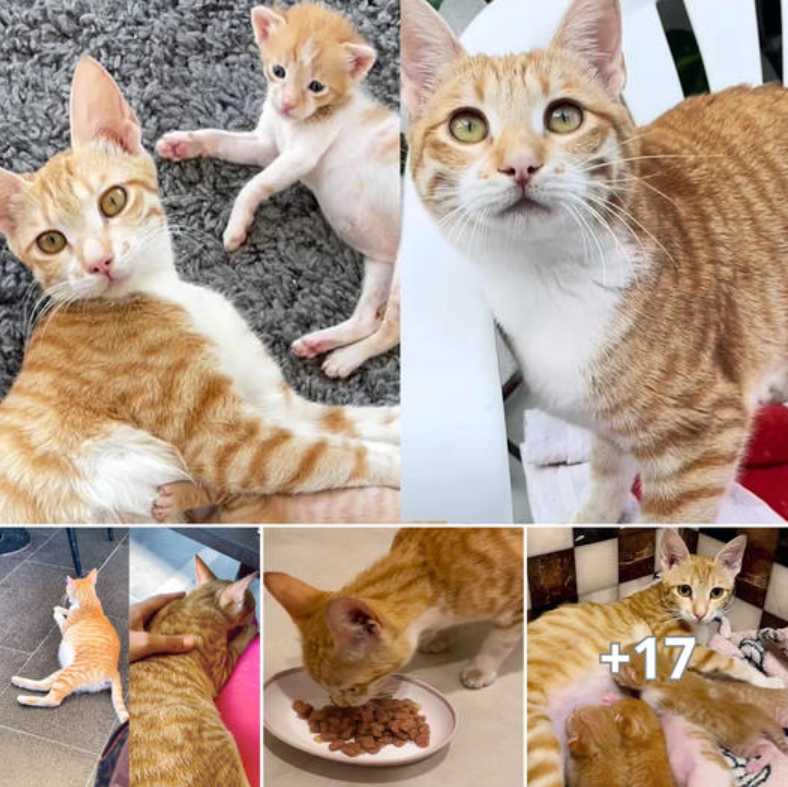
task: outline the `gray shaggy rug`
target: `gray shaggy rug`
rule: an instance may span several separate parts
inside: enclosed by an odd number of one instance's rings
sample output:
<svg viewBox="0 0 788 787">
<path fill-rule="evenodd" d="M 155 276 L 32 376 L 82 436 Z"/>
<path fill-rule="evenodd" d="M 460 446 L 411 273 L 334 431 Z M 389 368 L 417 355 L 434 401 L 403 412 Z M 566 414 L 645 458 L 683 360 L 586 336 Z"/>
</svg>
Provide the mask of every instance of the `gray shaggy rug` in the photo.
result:
<svg viewBox="0 0 788 787">
<path fill-rule="evenodd" d="M 250 23 L 250 9 L 256 2 L 182 0 L 5 0 L 0 5 L 0 166 L 19 172 L 37 170 L 49 157 L 69 146 L 68 101 L 72 72 L 80 54 L 93 54 L 113 75 L 143 123 L 145 148 L 152 151 L 155 141 L 168 130 L 208 127 L 250 131 L 257 122 L 266 90 Z M 222 249 L 221 238 L 235 195 L 256 170 L 208 159 L 175 164 L 158 159 L 160 180 L 170 222 L 180 228 L 175 239 L 179 267 L 184 277 L 219 290 L 231 298 L 281 364 L 292 386 L 311 399 L 336 403 L 369 404 L 396 403 L 399 395 L 399 358 L 397 350 L 372 360 L 347 381 L 331 381 L 322 375 L 319 361 L 299 361 L 288 351 L 291 341 L 308 331 L 332 325 L 351 313 L 360 292 L 361 257 L 338 240 L 322 217 L 313 196 L 297 185 L 261 205 L 246 246 L 230 255 Z M 332 0 L 328 4 L 345 11 L 380 54 L 367 83 L 372 92 L 392 108 L 398 105 L 399 3 L 395 0 Z M 26 270 L 0 242 L 0 397 L 4 396 L 21 364 L 25 321 L 39 293 Z"/>
</svg>

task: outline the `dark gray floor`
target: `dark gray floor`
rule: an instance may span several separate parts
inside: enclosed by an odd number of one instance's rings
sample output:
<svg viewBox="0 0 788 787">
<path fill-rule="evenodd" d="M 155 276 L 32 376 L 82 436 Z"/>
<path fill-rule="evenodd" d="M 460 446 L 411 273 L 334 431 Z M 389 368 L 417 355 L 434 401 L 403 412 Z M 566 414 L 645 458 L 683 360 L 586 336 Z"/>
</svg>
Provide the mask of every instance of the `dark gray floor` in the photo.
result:
<svg viewBox="0 0 788 787">
<path fill-rule="evenodd" d="M 24 692 L 9 683 L 14 674 L 38 680 L 59 668 L 57 651 L 61 637 L 52 617 L 52 608 L 64 602 L 66 576 L 75 574 L 64 528 L 31 528 L 32 543 L 23 552 L 0 557 L 0 764 L 0 784 L 18 787 L 87 787 L 93 784 L 95 764 L 110 734 L 117 724 L 109 691 L 71 696 L 57 709 L 43 709 L 19 706 L 16 696 Z M 121 672 L 128 695 L 128 623 L 129 543 L 127 530 L 115 528 L 114 541 L 109 542 L 106 528 L 77 528 L 77 536 L 84 573 L 95 567 L 99 569 L 97 592 L 107 615 L 120 634 L 122 642 Z"/>
</svg>

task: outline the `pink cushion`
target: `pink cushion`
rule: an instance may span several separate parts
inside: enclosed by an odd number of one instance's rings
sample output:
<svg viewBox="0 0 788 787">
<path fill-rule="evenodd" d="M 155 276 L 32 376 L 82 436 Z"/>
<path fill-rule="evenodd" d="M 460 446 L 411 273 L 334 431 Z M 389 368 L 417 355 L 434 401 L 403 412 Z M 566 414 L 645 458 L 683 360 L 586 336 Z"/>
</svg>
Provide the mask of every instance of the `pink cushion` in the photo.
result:
<svg viewBox="0 0 788 787">
<path fill-rule="evenodd" d="M 248 779 L 252 787 L 260 786 L 260 639 L 259 634 L 244 651 L 229 681 L 216 699 L 216 705 L 226 726 L 233 734 L 240 752 Z"/>
</svg>

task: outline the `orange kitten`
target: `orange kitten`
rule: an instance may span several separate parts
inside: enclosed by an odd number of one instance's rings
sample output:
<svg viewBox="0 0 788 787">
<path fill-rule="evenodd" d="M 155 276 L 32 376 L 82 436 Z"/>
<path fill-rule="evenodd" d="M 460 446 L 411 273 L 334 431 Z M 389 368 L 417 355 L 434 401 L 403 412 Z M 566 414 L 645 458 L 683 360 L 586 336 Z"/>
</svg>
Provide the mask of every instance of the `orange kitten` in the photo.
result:
<svg viewBox="0 0 788 787">
<path fill-rule="evenodd" d="M 612 709 L 603 705 L 578 707 L 566 720 L 567 747 L 570 755 L 567 765 L 569 787 L 633 787 L 628 780 L 628 766 L 624 751 L 622 737 Z"/>
<path fill-rule="evenodd" d="M 21 371 L 0 408 L 0 522 L 70 522 L 149 521 L 162 484 L 191 479 L 217 494 L 293 494 L 349 487 L 398 486 L 398 412 L 396 408 L 329 407 L 306 401 L 289 388 L 277 365 L 237 311 L 221 294 L 179 279 L 151 157 L 142 149 L 140 124 L 109 74 L 95 61 L 85 57 L 76 67 L 71 95 L 71 149 L 54 157 L 38 172 L 22 176 L 0 169 L 0 228 L 13 252 L 28 266 L 56 306 L 34 330 Z"/>
<path fill-rule="evenodd" d="M 252 9 L 252 24 L 268 88 L 262 115 L 254 132 L 230 132 L 213 129 L 169 132 L 156 145 L 160 155 L 175 160 L 207 156 L 265 168 L 240 190 L 223 237 L 226 249 L 235 250 L 244 242 L 258 205 L 299 180 L 313 192 L 326 219 L 342 239 L 365 256 L 365 275 L 360 299 L 352 316 L 341 324 L 306 335 L 292 343 L 293 353 L 305 359 L 331 351 L 322 368 L 329 377 L 346 377 L 364 361 L 397 345 L 399 338 L 399 286 L 395 265 L 400 233 L 399 115 L 383 107 L 364 91 L 360 84 L 376 60 L 376 53 L 341 13 L 322 5 L 304 2 L 287 8 L 259 6 Z"/>
<path fill-rule="evenodd" d="M 76 692 L 95 692 L 110 688 L 113 705 L 121 724 L 128 719 L 118 665 L 121 647 L 117 632 L 104 614 L 101 603 L 96 594 L 97 569 L 93 568 L 84 579 L 67 578 L 67 593 L 71 606 L 67 609 L 59 606 L 54 607 L 54 618 L 63 636 L 59 650 L 59 658 L 62 668 L 44 679 L 33 680 L 15 676 L 10 679 L 15 686 L 33 691 L 48 692 L 42 697 L 20 695 L 17 699 L 20 704 L 38 707 L 57 707 L 69 695 Z"/>
<path fill-rule="evenodd" d="M 410 172 L 424 204 L 479 271 L 483 293 L 517 357 L 533 405 L 594 432 L 589 500 L 575 516 L 579 523 L 619 522 L 636 473 L 640 475 L 644 522 L 713 522 L 740 464 L 759 399 L 788 367 L 788 264 L 785 253 L 788 216 L 781 194 L 788 184 L 788 94 L 782 86 L 736 87 L 714 95 L 690 97 L 643 129 L 635 126 L 620 97 L 626 81 L 620 0 L 574 0 L 547 48 L 501 57 L 467 54 L 427 0 L 402 0 L 402 94 L 413 119 L 408 132 Z"/>
</svg>

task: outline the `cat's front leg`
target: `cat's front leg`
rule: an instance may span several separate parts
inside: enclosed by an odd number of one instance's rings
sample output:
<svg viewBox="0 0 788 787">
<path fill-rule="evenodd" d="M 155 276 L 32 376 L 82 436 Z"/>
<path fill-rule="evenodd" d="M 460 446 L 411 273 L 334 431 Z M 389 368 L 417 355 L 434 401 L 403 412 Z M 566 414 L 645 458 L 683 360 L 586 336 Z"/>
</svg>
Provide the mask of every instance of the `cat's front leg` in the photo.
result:
<svg viewBox="0 0 788 787">
<path fill-rule="evenodd" d="M 235 201 L 223 238 L 225 248 L 229 251 L 237 250 L 246 240 L 248 230 L 252 223 L 255 212 L 260 203 L 268 199 L 274 194 L 286 188 L 305 176 L 314 169 L 323 151 L 306 150 L 299 147 L 283 152 L 262 172 L 250 180 L 242 189 Z"/>
<path fill-rule="evenodd" d="M 165 134 L 156 144 L 156 152 L 164 158 L 174 161 L 181 161 L 198 157 L 211 157 L 239 164 L 266 166 L 277 156 L 277 148 L 272 137 L 262 135 L 258 132 L 229 132 L 217 129 L 203 129 L 191 131 L 175 131 Z"/>
<path fill-rule="evenodd" d="M 615 524 L 620 521 L 636 474 L 636 464 L 633 458 L 619 449 L 615 444 L 601 436 L 595 434 L 592 448 L 590 472 L 591 480 L 589 497 L 586 503 L 574 517 L 573 524 Z"/>
<path fill-rule="evenodd" d="M 487 686 L 494 682 L 497 677 L 498 671 L 505 660 L 521 639 L 523 634 L 523 623 L 521 618 L 512 623 L 496 622 L 485 639 L 479 652 L 461 674 L 461 681 L 466 688 L 475 689 Z"/>
<path fill-rule="evenodd" d="M 689 663 L 690 667 L 700 673 L 707 675 L 715 675 L 719 674 L 757 686 L 765 688 L 784 688 L 783 683 L 779 678 L 768 677 L 744 660 L 724 655 L 714 650 L 701 645 L 696 645 Z"/>
</svg>

